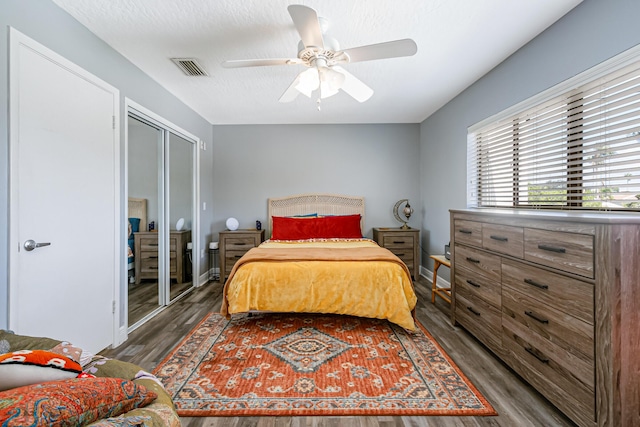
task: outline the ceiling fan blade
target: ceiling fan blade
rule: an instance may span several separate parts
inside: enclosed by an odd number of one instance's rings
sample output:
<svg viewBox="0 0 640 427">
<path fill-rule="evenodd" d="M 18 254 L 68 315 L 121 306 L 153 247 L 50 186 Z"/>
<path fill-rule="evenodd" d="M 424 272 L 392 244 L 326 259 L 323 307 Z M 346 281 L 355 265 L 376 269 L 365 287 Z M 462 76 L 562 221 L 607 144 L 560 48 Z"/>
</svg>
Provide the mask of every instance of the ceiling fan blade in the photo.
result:
<svg viewBox="0 0 640 427">
<path fill-rule="evenodd" d="M 374 91 L 364 83 L 341 67 L 339 66 L 333 66 L 332 69 L 344 75 L 345 78 L 340 89 L 348 94 L 361 103 L 366 101 L 373 95 Z"/>
<path fill-rule="evenodd" d="M 272 59 L 259 59 L 237 60 L 230 60 L 222 62 L 222 66 L 225 68 L 237 68 L 246 67 L 265 66 L 288 65 L 294 65 L 303 63 L 304 62 L 297 58 L 274 58 Z"/>
<path fill-rule="evenodd" d="M 285 91 L 281 96 L 279 99 L 279 102 L 284 103 L 290 102 L 294 100 L 300 92 L 294 87 L 298 84 L 298 78 L 296 78 L 293 82 Z"/>
<path fill-rule="evenodd" d="M 349 56 L 349 62 L 357 62 L 398 57 L 411 56 L 417 52 L 417 44 L 411 39 L 404 39 L 376 44 L 357 47 L 343 50 L 343 52 Z"/>
<path fill-rule="evenodd" d="M 306 70 L 298 74 L 291 84 L 279 98 L 279 102 L 284 103 L 293 101 L 297 96 L 300 92 L 297 88 L 301 80 L 301 77 Z"/>
<path fill-rule="evenodd" d="M 324 43 L 321 29 L 317 14 L 315 10 L 306 6 L 300 5 L 289 5 L 288 10 L 292 19 L 301 38 L 303 45 L 307 48 L 313 46 L 321 48 L 324 48 Z"/>
</svg>

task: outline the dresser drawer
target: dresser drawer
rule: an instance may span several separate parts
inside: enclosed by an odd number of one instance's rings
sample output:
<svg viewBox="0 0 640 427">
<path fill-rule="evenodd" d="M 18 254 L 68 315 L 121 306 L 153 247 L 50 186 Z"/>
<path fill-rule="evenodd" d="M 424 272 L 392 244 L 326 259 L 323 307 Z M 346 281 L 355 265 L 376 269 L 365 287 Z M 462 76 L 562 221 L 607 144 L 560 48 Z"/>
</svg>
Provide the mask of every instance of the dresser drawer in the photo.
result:
<svg viewBox="0 0 640 427">
<path fill-rule="evenodd" d="M 593 385 L 594 331 L 593 325 L 571 316 L 529 296 L 505 286 L 502 293 L 502 319 L 504 324 L 518 324 L 523 331 L 528 331 L 530 337 L 537 336 L 540 340 L 544 340 L 544 347 L 550 352 L 569 369 L 575 366 L 577 371 L 583 374 L 578 376 L 587 384 Z M 584 370 L 576 368 L 583 365 Z"/>
<path fill-rule="evenodd" d="M 246 251 L 231 250 L 227 250 L 226 252 L 225 250 L 225 265 L 226 273 L 230 273 L 232 269 L 235 264 L 246 252 Z"/>
<path fill-rule="evenodd" d="M 517 327 L 512 329 L 513 324 L 503 321 L 503 333 L 502 340 L 505 362 L 550 401 L 579 424 L 585 426 L 593 426 L 595 421 L 595 395 L 593 387 L 584 383 L 574 376 L 573 369 L 567 369 L 565 363 L 558 363 L 563 361 L 550 354 L 543 343 L 532 342 L 531 337 L 519 332 Z"/>
<path fill-rule="evenodd" d="M 454 225 L 454 237 L 456 242 L 478 247 L 482 247 L 482 223 L 480 222 L 464 220 L 455 220 Z"/>
<path fill-rule="evenodd" d="M 141 238 L 140 241 L 140 249 L 143 251 L 154 251 L 157 253 L 159 249 L 159 245 L 157 237 L 153 236 L 155 237 L 149 237 Z"/>
<path fill-rule="evenodd" d="M 456 320 L 482 342 L 494 351 L 501 349 L 501 315 L 499 309 L 487 303 L 480 299 L 473 299 L 473 295 L 462 289 L 456 292 Z"/>
<path fill-rule="evenodd" d="M 515 257 L 519 258 L 523 258 L 524 254 L 524 232 L 522 227 L 516 227 L 491 224 L 482 224 L 482 244 L 483 248 Z"/>
<path fill-rule="evenodd" d="M 144 273 L 154 272 L 157 274 L 159 267 L 158 258 L 156 257 L 154 258 L 147 258 L 141 260 L 141 272 Z M 170 273 L 176 273 L 177 265 L 175 257 L 170 259 Z"/>
<path fill-rule="evenodd" d="M 470 275 L 480 275 L 485 277 L 490 280 L 500 282 L 501 278 L 501 260 L 500 256 L 491 254 L 465 246 L 455 245 L 455 254 L 456 272 L 459 269 L 464 270 Z"/>
<path fill-rule="evenodd" d="M 225 239 L 225 251 L 242 251 L 243 253 L 256 246 L 261 242 L 256 242 L 253 237 L 240 237 L 229 237 Z"/>
<path fill-rule="evenodd" d="M 525 228 L 525 254 L 524 258 L 529 261 L 538 263 L 543 265 L 594 279 L 594 256 L 593 247 L 594 237 L 590 235 L 574 233 L 543 230 Z"/>
<path fill-rule="evenodd" d="M 382 246 L 393 251 L 395 254 L 395 250 L 405 251 L 404 250 L 411 252 L 413 249 L 415 242 L 415 238 L 413 233 L 408 233 L 396 232 L 391 235 L 385 234 L 382 240 Z"/>
<path fill-rule="evenodd" d="M 144 238 L 140 238 L 140 247 L 142 251 L 154 251 L 157 253 L 159 249 L 159 245 L 157 236 L 152 237 Z M 177 247 L 177 242 L 175 238 L 169 238 L 169 250 L 175 252 Z"/>
<path fill-rule="evenodd" d="M 405 248 L 394 248 L 386 247 L 406 264 L 410 271 L 413 271 L 414 265 L 414 258 L 413 247 Z"/>
<path fill-rule="evenodd" d="M 140 251 L 140 252 L 137 256 L 142 260 L 153 259 L 157 260 L 159 256 L 159 252 L 157 250 L 153 250 L 153 247 L 152 250 L 146 250 Z"/>
<path fill-rule="evenodd" d="M 465 294 L 472 294 L 482 299 L 486 302 L 496 307 L 500 307 L 501 303 L 501 286 L 500 282 L 488 279 L 483 276 L 475 274 L 470 274 L 468 270 L 464 269 L 457 269 L 455 273 L 455 278 L 456 292 L 461 291 Z"/>
<path fill-rule="evenodd" d="M 551 272 L 512 260 L 502 259 L 502 281 L 503 285 L 530 296 L 545 305 L 568 314 L 592 325 L 594 321 L 594 286 L 576 279 Z"/>
</svg>

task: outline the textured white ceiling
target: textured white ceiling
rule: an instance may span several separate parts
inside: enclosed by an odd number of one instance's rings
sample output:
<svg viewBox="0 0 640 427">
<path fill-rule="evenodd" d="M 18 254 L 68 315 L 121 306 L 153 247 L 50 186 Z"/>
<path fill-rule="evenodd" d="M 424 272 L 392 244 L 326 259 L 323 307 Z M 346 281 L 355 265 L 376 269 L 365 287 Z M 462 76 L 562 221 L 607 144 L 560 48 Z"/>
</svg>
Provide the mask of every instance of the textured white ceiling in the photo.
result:
<svg viewBox="0 0 640 427">
<path fill-rule="evenodd" d="M 342 49 L 406 38 L 415 40 L 419 49 L 415 56 L 347 64 L 345 68 L 375 91 L 372 98 L 361 104 L 343 92 L 322 101 L 322 111 L 317 111 L 315 95 L 310 99 L 301 95 L 292 103 L 278 103 L 279 97 L 304 67 L 298 65 L 227 69 L 220 67 L 223 61 L 233 59 L 296 58 L 299 38 L 287 9 L 296 0 L 52 0 L 90 30 L 197 112 L 213 124 L 376 123 L 419 123 L 581 2 L 577 0 L 304 0 L 297 2 L 313 8 L 331 23 L 327 33 L 338 40 Z M 195 58 L 208 73 L 208 77 L 188 77 L 171 61 L 172 57 Z"/>
</svg>

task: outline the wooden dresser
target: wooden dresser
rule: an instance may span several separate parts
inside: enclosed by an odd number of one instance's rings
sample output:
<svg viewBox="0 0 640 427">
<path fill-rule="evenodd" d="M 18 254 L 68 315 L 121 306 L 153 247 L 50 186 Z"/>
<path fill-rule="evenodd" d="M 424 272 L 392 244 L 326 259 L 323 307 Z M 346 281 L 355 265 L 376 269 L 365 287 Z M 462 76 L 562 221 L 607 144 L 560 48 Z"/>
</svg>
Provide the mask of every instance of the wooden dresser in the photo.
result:
<svg viewBox="0 0 640 427">
<path fill-rule="evenodd" d="M 419 273 L 420 260 L 419 255 L 419 229 L 412 228 L 408 229 L 396 228 L 373 228 L 373 240 L 383 247 L 388 249 L 401 259 L 407 266 L 414 280 L 418 277 Z"/>
<path fill-rule="evenodd" d="M 233 231 L 226 230 L 219 233 L 220 262 L 221 282 L 223 283 L 230 273 L 236 261 L 240 258 L 250 249 L 257 246 L 264 241 L 265 235 L 265 230 L 249 229 L 240 229 Z"/>
<path fill-rule="evenodd" d="M 497 210 L 451 210 L 452 283 L 452 321 L 461 325 L 476 337 L 578 425 L 628 427 L 640 425 L 640 215 Z"/>
<path fill-rule="evenodd" d="M 147 279 L 158 280 L 158 267 L 159 269 L 158 254 L 159 247 L 158 238 L 158 232 L 136 232 L 134 236 L 135 281 L 136 285 L 140 283 L 142 279 Z M 191 241 L 191 230 L 184 230 L 182 231 L 171 231 L 169 240 L 170 266 L 169 270 L 171 279 L 175 279 L 178 283 L 182 283 L 186 281 L 186 267 L 185 260 L 187 248 L 187 243 Z"/>
</svg>

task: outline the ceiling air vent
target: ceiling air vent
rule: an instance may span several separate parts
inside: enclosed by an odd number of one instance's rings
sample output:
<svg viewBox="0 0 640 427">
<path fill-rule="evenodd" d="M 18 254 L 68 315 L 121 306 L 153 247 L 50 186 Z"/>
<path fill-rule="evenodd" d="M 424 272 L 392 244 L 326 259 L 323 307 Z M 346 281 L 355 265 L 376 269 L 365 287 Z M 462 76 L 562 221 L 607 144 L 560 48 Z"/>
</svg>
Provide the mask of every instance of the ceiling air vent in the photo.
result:
<svg viewBox="0 0 640 427">
<path fill-rule="evenodd" d="M 208 73 L 199 65 L 195 59 L 189 58 L 170 58 L 186 75 L 191 76 L 208 76 Z"/>
</svg>

